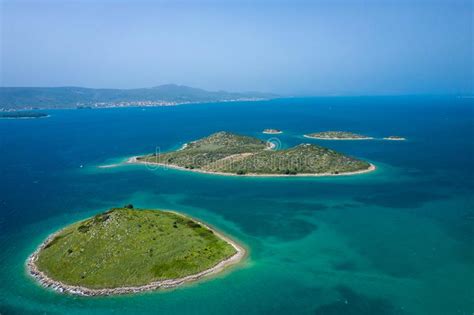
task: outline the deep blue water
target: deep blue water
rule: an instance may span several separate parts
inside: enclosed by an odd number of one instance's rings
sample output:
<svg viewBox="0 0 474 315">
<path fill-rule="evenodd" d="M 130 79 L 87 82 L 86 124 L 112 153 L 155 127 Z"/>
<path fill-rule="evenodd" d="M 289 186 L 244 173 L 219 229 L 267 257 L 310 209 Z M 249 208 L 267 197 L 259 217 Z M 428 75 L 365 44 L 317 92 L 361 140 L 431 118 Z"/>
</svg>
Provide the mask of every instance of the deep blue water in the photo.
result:
<svg viewBox="0 0 474 315">
<path fill-rule="evenodd" d="M 330 98 L 283 99 L 265 102 L 206 104 L 144 109 L 138 108 L 94 110 L 52 110 L 50 118 L 31 120 L 0 120 L 0 212 L 0 314 L 46 313 L 59 314 L 93 313 L 134 314 L 138 313 L 277 314 L 299 313 L 312 314 L 472 314 L 474 310 L 474 106 L 471 99 L 451 97 L 336 97 Z M 219 276 L 175 289 L 132 296 L 88 298 L 61 295 L 38 286 L 25 272 L 24 261 L 46 236 L 63 226 L 103 210 L 131 202 L 137 207 L 164 208 L 184 212 L 208 222 L 244 243 L 251 254 L 245 262 Z M 224 177 L 134 166 L 101 169 L 96 166 L 114 163 L 131 155 L 176 148 L 184 143 L 221 130 L 266 138 L 277 138 L 283 148 L 310 141 L 371 161 L 379 168 L 373 173 L 347 177 L 315 178 L 254 178 Z M 409 141 L 323 141 L 304 139 L 302 134 L 327 130 L 347 130 L 380 138 L 391 135 L 405 136 Z M 264 128 L 280 128 L 285 132 L 275 137 L 261 134 Z"/>
</svg>

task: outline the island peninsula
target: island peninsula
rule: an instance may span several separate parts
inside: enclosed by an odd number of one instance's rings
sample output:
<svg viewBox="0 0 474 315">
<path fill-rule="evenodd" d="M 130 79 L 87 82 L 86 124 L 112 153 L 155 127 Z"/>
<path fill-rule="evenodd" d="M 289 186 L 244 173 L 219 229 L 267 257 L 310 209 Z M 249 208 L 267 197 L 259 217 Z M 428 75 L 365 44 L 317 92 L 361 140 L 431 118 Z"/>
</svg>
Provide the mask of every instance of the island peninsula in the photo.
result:
<svg viewBox="0 0 474 315">
<path fill-rule="evenodd" d="M 44 118 L 49 117 L 49 115 L 45 113 L 32 111 L 0 111 L 0 119 L 33 119 Z"/>
<path fill-rule="evenodd" d="M 406 138 L 398 136 L 390 136 L 382 138 L 385 140 L 398 141 L 402 141 L 406 140 Z"/>
<path fill-rule="evenodd" d="M 324 132 L 320 132 L 304 135 L 304 137 L 309 138 L 323 140 L 370 140 L 374 138 L 372 137 L 371 137 L 354 133 L 350 132 L 340 131 L 326 131 Z"/>
<path fill-rule="evenodd" d="M 115 208 L 85 220 L 72 224 L 49 236 L 27 260 L 28 271 L 43 285 L 65 293 L 88 296 L 109 295 L 134 293 L 162 288 L 174 287 L 221 271 L 226 267 L 236 263 L 244 257 L 245 251 L 241 246 L 202 223 L 190 218 L 174 212 L 157 210 L 138 210 L 129 205 L 123 208 Z"/>
<path fill-rule="evenodd" d="M 348 156 L 327 148 L 311 144 L 301 144 L 291 148 L 279 150 L 274 150 L 270 144 L 256 138 L 244 136 L 222 131 L 213 134 L 205 138 L 188 143 L 179 150 L 170 152 L 130 158 L 129 163 L 142 163 L 159 165 L 178 169 L 212 174 L 225 175 L 256 176 L 326 176 L 358 174 L 373 171 L 376 167 L 370 163 Z"/>
</svg>

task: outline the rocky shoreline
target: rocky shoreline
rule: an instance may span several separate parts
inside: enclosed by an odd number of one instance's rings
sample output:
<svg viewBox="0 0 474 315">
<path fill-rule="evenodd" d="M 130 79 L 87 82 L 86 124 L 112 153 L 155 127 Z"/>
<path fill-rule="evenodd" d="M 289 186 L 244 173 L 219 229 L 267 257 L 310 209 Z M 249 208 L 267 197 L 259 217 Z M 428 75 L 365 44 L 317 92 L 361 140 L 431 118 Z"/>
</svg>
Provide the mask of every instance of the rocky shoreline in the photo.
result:
<svg viewBox="0 0 474 315">
<path fill-rule="evenodd" d="M 104 296 L 128 294 L 139 293 L 159 289 L 163 289 L 176 287 L 185 283 L 195 281 L 207 276 L 215 274 L 223 270 L 227 267 L 235 264 L 242 260 L 245 256 L 245 252 L 244 248 L 225 236 L 199 221 L 195 220 L 197 222 L 211 230 L 219 237 L 232 246 L 236 250 L 235 254 L 229 257 L 210 268 L 195 274 L 180 278 L 155 281 L 145 285 L 139 286 L 130 286 L 114 288 L 93 289 L 81 286 L 68 285 L 49 277 L 37 267 L 36 263 L 40 251 L 45 248 L 49 242 L 53 240 L 55 236 L 61 232 L 61 230 L 50 235 L 28 258 L 26 262 L 26 266 L 28 273 L 40 283 L 44 287 L 50 288 L 57 292 L 82 296 Z M 179 213 L 173 212 L 179 215 Z"/>
<path fill-rule="evenodd" d="M 266 129 L 261 133 L 266 134 L 282 134 L 283 132 L 282 130 L 274 129 Z"/>
<path fill-rule="evenodd" d="M 321 137 L 306 135 L 304 135 L 305 138 L 323 140 L 346 140 L 344 141 L 350 140 L 348 141 L 357 140 L 372 140 L 375 138 L 371 137 L 353 137 L 355 138 L 345 137 L 338 138 L 334 137 Z"/>
<path fill-rule="evenodd" d="M 331 173 L 300 173 L 292 175 L 290 174 L 256 174 L 252 173 L 244 174 L 240 174 L 220 172 L 210 171 L 199 169 L 191 169 L 171 164 L 155 162 L 143 161 L 138 160 L 136 156 L 128 159 L 125 163 L 130 164 L 134 164 L 155 165 L 161 167 L 191 172 L 206 174 L 225 176 L 250 177 L 318 177 L 341 176 L 347 176 L 368 173 L 376 170 L 376 166 L 371 163 L 367 169 L 349 172 Z"/>
</svg>

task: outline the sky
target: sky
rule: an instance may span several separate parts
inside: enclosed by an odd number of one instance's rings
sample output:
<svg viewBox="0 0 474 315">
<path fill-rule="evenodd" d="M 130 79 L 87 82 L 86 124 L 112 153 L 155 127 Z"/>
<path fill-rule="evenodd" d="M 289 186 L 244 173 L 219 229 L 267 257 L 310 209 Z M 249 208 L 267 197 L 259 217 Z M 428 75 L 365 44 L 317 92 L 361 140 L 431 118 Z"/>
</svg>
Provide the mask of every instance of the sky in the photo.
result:
<svg viewBox="0 0 474 315">
<path fill-rule="evenodd" d="M 170 83 L 182 84 L 212 90 L 273 92 L 284 95 L 374 95 L 426 94 L 474 94 L 473 28 L 474 10 L 472 0 L 372 0 L 276 1 L 254 0 L 209 1 L 91 0 L 0 0 L 0 86 L 80 86 L 98 88 L 128 88 L 149 87 Z"/>
</svg>

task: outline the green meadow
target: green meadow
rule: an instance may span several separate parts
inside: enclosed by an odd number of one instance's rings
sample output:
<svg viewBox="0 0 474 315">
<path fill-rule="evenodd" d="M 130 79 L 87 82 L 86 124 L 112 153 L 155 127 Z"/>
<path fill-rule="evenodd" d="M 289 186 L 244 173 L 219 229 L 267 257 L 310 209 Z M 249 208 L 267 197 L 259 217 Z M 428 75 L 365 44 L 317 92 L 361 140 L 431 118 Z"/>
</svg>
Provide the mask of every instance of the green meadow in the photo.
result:
<svg viewBox="0 0 474 315">
<path fill-rule="evenodd" d="M 94 289 L 144 285 L 154 281 L 179 278 L 198 273 L 214 266 L 221 261 L 235 254 L 235 249 L 211 230 L 194 220 L 172 212 L 153 210 L 141 210 L 129 208 L 116 208 L 68 226 L 58 233 L 40 250 L 36 264 L 47 276 L 64 284 L 82 286 Z"/>
</svg>

